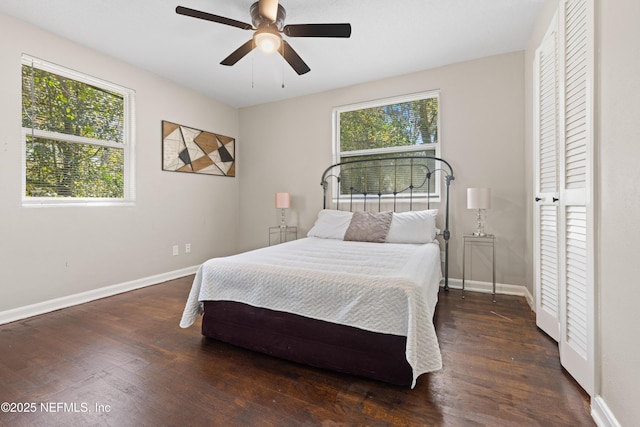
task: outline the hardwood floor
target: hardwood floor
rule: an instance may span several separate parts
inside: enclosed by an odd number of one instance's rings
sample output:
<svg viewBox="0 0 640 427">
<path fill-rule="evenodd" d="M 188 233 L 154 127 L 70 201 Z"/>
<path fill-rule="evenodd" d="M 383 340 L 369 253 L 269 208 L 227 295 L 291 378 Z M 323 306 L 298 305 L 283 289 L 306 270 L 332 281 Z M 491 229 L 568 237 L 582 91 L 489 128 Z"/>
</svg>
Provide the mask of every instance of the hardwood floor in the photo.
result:
<svg viewBox="0 0 640 427">
<path fill-rule="evenodd" d="M 436 319 L 444 366 L 441 371 L 421 376 L 414 390 L 294 364 L 200 337 L 199 323 L 185 330 L 177 326 L 192 282 L 191 276 L 2 326 L 0 330 L 0 402 L 9 402 L 14 412 L 0 412 L 0 426 L 167 426 L 171 425 L 274 426 L 349 426 L 353 425 L 444 426 L 592 426 L 588 397 L 559 366 L 557 345 L 535 327 L 535 317 L 522 297 L 500 296 L 494 305 L 489 294 L 468 293 L 464 301 L 459 291 L 441 292 Z"/>
</svg>

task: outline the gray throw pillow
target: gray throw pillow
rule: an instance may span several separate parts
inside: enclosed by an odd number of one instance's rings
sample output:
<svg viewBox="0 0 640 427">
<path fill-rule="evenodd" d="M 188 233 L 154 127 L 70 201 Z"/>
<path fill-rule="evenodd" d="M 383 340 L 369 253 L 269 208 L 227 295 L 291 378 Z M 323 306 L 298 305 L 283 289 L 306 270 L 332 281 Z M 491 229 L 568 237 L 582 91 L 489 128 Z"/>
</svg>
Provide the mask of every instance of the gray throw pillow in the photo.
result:
<svg viewBox="0 0 640 427">
<path fill-rule="evenodd" d="M 369 242 L 384 243 L 392 220 L 392 212 L 382 212 L 378 213 L 364 212 L 354 212 L 344 237 L 344 241 L 354 241 Z"/>
</svg>

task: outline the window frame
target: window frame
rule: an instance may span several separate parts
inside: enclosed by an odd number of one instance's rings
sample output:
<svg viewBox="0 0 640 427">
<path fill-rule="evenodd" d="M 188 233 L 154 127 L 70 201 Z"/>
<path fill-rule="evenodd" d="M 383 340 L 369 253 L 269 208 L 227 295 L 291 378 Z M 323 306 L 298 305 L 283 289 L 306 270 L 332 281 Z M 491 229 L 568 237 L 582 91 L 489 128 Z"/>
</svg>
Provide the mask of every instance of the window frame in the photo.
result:
<svg viewBox="0 0 640 427">
<path fill-rule="evenodd" d="M 20 72 L 25 65 L 29 66 L 108 91 L 122 96 L 124 109 L 123 142 L 119 143 L 98 139 L 60 133 L 21 126 L 21 196 L 22 206 L 29 207 L 72 206 L 131 206 L 135 204 L 135 122 L 134 118 L 135 104 L 135 91 L 130 89 L 69 68 L 40 59 L 27 54 L 22 54 Z M 103 197 L 34 197 L 26 195 L 27 155 L 27 140 L 29 136 L 77 144 L 92 145 L 119 149 L 123 149 L 123 197 L 119 198 Z"/>
<path fill-rule="evenodd" d="M 416 152 L 434 151 L 434 153 L 426 156 L 440 158 L 442 136 L 441 117 L 441 107 L 440 90 L 426 91 L 350 104 L 334 107 L 332 117 L 333 136 L 332 147 L 333 164 L 348 161 L 348 157 L 355 157 L 371 155 L 398 154 L 409 156 Z M 436 98 L 438 106 L 438 113 L 437 122 L 438 138 L 437 142 L 420 145 L 409 145 L 394 147 L 357 150 L 342 152 L 340 148 L 340 113 L 415 101 L 430 98 Z M 417 193 L 412 196 L 414 200 L 427 199 L 427 194 L 430 201 L 437 202 L 441 201 L 441 175 L 438 169 L 434 181 L 434 193 Z M 338 188 L 333 188 L 332 197 L 334 201 L 338 198 L 348 198 L 348 195 L 341 195 Z M 393 197 L 389 195 L 383 195 L 382 199 Z M 406 196 L 399 196 L 401 200 Z"/>
</svg>

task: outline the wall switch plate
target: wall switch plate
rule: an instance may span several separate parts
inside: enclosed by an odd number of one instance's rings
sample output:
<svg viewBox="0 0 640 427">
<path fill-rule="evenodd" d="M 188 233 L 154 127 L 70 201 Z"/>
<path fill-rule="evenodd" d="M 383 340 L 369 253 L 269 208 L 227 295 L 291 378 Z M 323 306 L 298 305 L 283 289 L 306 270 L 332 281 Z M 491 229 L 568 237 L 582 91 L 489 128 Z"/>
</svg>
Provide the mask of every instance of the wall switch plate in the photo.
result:
<svg viewBox="0 0 640 427">
<path fill-rule="evenodd" d="M 173 255 L 175 256 L 179 255 L 179 246 L 177 245 L 173 245 Z"/>
<path fill-rule="evenodd" d="M 187 253 L 187 254 L 191 252 L 191 245 L 190 243 L 186 243 L 185 246 L 185 253 Z"/>
</svg>

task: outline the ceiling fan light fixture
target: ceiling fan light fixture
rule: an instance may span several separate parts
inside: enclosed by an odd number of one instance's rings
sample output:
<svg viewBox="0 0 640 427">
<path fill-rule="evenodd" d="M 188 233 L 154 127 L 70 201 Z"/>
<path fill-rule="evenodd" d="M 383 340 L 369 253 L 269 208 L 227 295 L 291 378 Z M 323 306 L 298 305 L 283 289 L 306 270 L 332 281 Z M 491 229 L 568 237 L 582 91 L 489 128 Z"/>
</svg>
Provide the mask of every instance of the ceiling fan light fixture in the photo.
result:
<svg viewBox="0 0 640 427">
<path fill-rule="evenodd" d="M 280 5 L 278 0 L 256 0 L 250 7 L 250 12 L 252 24 L 181 6 L 176 7 L 177 14 L 209 21 L 245 30 L 255 31 L 252 38 L 248 40 L 219 63 L 225 66 L 232 66 L 256 48 L 268 54 L 277 51 L 299 76 L 311 71 L 309 67 L 286 40 L 282 38 L 281 33 L 291 37 L 314 37 L 347 38 L 351 37 L 351 25 L 347 23 L 320 23 L 284 25 L 286 14 L 284 7 Z"/>
<path fill-rule="evenodd" d="M 254 41 L 256 46 L 263 52 L 268 54 L 279 50 L 282 42 L 281 36 L 277 34 L 270 31 L 259 31 L 254 34 Z"/>
</svg>

